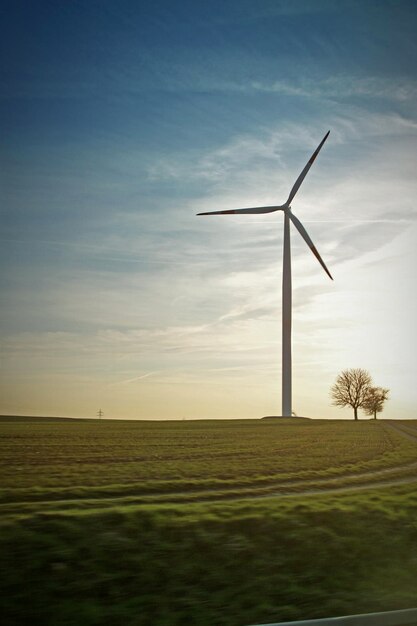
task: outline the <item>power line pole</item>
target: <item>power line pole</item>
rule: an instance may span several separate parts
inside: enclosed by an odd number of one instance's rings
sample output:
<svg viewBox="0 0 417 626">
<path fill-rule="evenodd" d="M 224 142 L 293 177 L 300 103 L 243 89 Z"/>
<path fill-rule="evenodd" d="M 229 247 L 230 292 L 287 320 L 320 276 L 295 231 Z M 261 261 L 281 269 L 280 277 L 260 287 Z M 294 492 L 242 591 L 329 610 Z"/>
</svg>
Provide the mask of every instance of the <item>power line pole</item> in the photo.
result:
<svg viewBox="0 0 417 626">
<path fill-rule="evenodd" d="M 104 414 L 101 408 L 100 408 L 98 412 L 97 413 L 97 414 L 100 420 Z"/>
</svg>

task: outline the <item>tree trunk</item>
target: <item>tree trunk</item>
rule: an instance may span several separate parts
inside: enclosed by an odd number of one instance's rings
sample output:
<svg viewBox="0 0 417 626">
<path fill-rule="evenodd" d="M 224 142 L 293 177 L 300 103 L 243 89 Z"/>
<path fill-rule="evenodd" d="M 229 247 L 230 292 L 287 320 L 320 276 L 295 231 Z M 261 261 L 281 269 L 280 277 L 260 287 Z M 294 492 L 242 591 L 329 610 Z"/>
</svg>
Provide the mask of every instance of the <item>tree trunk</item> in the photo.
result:
<svg viewBox="0 0 417 626">
<path fill-rule="evenodd" d="M 374 419 L 377 419 L 376 415 L 376 411 L 374 411 Z"/>
<path fill-rule="evenodd" d="M 357 420 L 358 418 L 357 411 L 357 407 L 354 407 L 354 419 Z"/>
</svg>

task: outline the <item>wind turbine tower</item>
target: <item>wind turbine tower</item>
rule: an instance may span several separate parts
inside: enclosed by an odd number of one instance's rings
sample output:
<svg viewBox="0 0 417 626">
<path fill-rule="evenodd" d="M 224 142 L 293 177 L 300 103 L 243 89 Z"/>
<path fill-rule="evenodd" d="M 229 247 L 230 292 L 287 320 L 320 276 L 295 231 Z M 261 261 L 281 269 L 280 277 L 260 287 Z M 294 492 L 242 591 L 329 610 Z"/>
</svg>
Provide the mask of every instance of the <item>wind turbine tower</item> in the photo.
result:
<svg viewBox="0 0 417 626">
<path fill-rule="evenodd" d="M 224 210 L 200 213 L 196 215 L 254 214 L 259 214 L 283 211 L 284 215 L 283 271 L 282 286 L 282 416 L 291 418 L 292 412 L 292 345 L 291 341 L 292 325 L 292 288 L 291 267 L 290 222 L 294 225 L 317 259 L 329 277 L 334 280 L 300 220 L 292 213 L 291 204 L 304 179 L 330 133 L 329 130 L 318 146 L 295 182 L 285 203 L 280 205 Z"/>
</svg>

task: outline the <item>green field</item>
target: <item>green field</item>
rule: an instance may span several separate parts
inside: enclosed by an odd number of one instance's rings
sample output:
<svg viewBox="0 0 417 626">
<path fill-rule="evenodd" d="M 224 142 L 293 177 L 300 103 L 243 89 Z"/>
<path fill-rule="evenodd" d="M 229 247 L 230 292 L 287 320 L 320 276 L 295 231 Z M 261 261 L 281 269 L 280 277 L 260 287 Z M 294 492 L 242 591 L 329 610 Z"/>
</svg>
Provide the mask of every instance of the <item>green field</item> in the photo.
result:
<svg viewBox="0 0 417 626">
<path fill-rule="evenodd" d="M 142 422 L 25 418 L 0 418 L 1 514 L 0 551 L 2 614 L 4 623 L 166 625 L 183 624 L 231 626 L 417 606 L 417 422 L 301 420 Z"/>
</svg>

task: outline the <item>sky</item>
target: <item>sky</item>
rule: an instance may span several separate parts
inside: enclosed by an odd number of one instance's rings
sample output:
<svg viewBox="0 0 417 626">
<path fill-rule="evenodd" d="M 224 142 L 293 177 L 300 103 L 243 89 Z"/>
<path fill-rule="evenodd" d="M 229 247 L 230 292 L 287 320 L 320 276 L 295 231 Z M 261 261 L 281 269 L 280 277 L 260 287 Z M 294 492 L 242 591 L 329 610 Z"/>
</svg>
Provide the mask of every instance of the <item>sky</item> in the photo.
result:
<svg viewBox="0 0 417 626">
<path fill-rule="evenodd" d="M 413 0 L 232 0 L 194 1 L 89 0 L 25 2 L 18 0 L 1 4 L 0 190 L 1 220 L 1 414 L 95 416 L 101 407 L 105 417 L 149 419 L 251 418 L 281 413 L 281 294 L 283 214 L 197 217 L 197 212 L 284 203 L 292 185 L 327 130 L 331 133 L 293 202 L 292 210 L 305 226 L 333 276 L 331 282 L 296 231 L 292 230 L 293 302 L 293 409 L 297 414 L 318 418 L 351 418 L 352 410 L 332 407 L 329 390 L 339 372 L 355 366 L 369 370 L 375 384 L 392 390 L 383 414 L 385 418 L 417 418 L 416 352 L 417 182 L 417 3 Z"/>
</svg>

